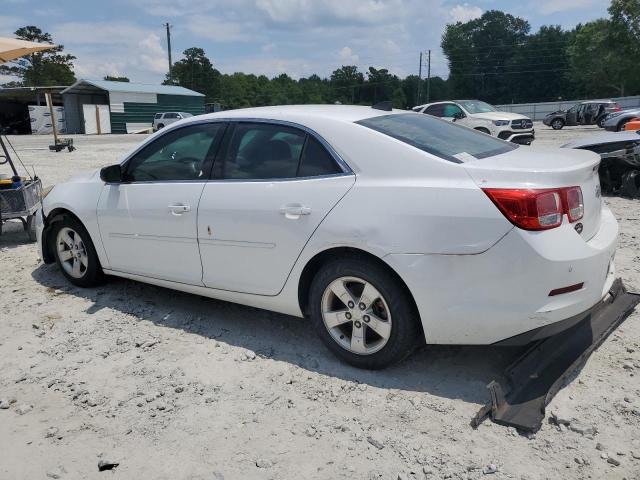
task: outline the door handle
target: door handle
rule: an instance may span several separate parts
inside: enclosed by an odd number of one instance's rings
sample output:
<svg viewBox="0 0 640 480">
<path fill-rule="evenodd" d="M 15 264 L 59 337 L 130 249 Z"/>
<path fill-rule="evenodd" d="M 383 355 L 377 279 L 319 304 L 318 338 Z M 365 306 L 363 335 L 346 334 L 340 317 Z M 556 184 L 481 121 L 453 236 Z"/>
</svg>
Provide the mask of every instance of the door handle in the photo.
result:
<svg viewBox="0 0 640 480">
<path fill-rule="evenodd" d="M 169 205 L 168 208 L 172 215 L 178 216 L 191 211 L 191 207 L 189 205 L 181 204 L 176 204 L 174 205 Z"/>
<path fill-rule="evenodd" d="M 298 218 L 303 215 L 311 215 L 311 208 L 297 204 L 295 205 L 286 205 L 280 209 L 280 213 L 284 215 L 288 218 L 294 219 Z"/>
</svg>

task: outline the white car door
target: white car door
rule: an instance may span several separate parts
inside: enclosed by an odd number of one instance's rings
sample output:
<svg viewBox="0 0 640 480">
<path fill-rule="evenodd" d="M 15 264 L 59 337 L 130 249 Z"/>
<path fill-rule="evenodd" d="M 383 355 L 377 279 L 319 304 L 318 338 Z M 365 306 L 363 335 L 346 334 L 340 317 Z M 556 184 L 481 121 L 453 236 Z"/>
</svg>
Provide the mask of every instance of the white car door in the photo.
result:
<svg viewBox="0 0 640 480">
<path fill-rule="evenodd" d="M 202 269 L 197 239 L 197 207 L 204 186 L 209 176 L 214 157 L 219 146 L 226 127 L 225 123 L 199 123 L 172 130 L 157 138 L 133 155 L 123 166 L 123 179 L 122 183 L 105 185 L 98 204 L 97 214 L 101 236 L 112 270 L 191 284 L 202 285 Z"/>
<path fill-rule="evenodd" d="M 203 282 L 207 287 L 263 295 L 276 295 L 282 288 L 297 258 L 318 225 L 353 185 L 355 177 L 320 140 L 302 130 L 280 124 L 239 122 L 227 136 L 225 154 L 214 165 L 214 180 L 205 185 L 198 211 L 198 236 L 203 267 Z"/>
</svg>

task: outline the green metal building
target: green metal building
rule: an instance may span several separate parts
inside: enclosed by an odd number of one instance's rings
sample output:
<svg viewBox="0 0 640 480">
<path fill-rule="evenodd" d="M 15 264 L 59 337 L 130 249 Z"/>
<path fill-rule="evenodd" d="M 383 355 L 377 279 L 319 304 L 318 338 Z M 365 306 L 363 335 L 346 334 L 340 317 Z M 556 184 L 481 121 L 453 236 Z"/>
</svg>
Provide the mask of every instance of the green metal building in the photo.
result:
<svg viewBox="0 0 640 480">
<path fill-rule="evenodd" d="M 152 127 L 154 114 L 162 112 L 185 112 L 197 115 L 205 113 L 203 94 L 178 86 L 140 84 L 125 82 L 83 79 L 78 81 L 61 92 L 65 109 L 67 133 L 103 134 L 108 133 L 135 133 Z"/>
</svg>

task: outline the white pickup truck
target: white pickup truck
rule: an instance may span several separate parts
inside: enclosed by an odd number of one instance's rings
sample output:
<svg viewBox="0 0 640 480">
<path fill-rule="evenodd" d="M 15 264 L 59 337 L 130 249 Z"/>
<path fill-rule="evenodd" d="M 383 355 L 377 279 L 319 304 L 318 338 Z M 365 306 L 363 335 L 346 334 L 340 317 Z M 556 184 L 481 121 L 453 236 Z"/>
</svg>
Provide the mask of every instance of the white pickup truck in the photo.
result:
<svg viewBox="0 0 640 480">
<path fill-rule="evenodd" d="M 525 116 L 515 113 L 498 111 L 495 107 L 479 100 L 454 100 L 427 104 L 414 107 L 413 111 L 438 117 L 486 133 L 504 140 L 520 144 L 530 145 L 535 138 L 535 133 L 532 120 Z"/>
</svg>

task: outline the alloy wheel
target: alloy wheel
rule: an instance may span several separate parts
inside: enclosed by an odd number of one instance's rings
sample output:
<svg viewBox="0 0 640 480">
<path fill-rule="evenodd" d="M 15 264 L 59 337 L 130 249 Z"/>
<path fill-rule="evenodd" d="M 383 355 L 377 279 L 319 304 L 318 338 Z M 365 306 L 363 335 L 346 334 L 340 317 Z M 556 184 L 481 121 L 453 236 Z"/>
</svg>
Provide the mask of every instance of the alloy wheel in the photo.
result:
<svg viewBox="0 0 640 480">
<path fill-rule="evenodd" d="M 392 325 L 391 315 L 387 303 L 380 292 L 370 283 L 358 277 L 340 277 L 329 284 L 324 291 L 322 298 L 322 316 L 325 326 L 333 339 L 344 349 L 359 355 L 370 355 L 382 349 L 387 343 L 390 337 Z"/>
<path fill-rule="evenodd" d="M 68 227 L 64 227 L 58 232 L 56 241 L 57 249 L 57 254 L 61 265 L 67 274 L 74 278 L 78 279 L 83 277 L 88 269 L 89 261 L 86 247 L 80 235 L 74 230 Z"/>
</svg>

